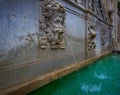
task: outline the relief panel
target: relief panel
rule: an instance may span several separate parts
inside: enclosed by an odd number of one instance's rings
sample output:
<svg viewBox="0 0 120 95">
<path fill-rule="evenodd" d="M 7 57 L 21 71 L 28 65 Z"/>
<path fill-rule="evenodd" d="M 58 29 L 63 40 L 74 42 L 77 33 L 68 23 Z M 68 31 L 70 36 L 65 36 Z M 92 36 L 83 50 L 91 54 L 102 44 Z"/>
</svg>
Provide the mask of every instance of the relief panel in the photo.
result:
<svg viewBox="0 0 120 95">
<path fill-rule="evenodd" d="M 111 49 L 112 43 L 112 37 L 113 37 L 112 33 L 113 29 L 112 31 L 113 28 L 99 21 L 98 22 L 97 27 L 99 35 L 99 40 L 100 44 L 101 52 L 104 52 Z"/>
<path fill-rule="evenodd" d="M 96 45 L 96 38 L 97 34 L 96 29 L 96 23 L 92 21 L 88 21 L 88 25 L 87 34 L 87 44 L 86 42 L 87 46 L 87 58 L 94 57 L 96 55 L 96 51 L 95 51 L 97 46 Z"/>
<path fill-rule="evenodd" d="M 96 42 L 95 44 L 94 40 L 96 36 L 96 29 L 95 25 L 93 25 L 89 23 L 88 24 L 88 34 L 86 35 L 88 35 L 87 39 L 88 47 L 88 51 L 93 50 L 95 50 L 96 46 Z"/>
<path fill-rule="evenodd" d="M 64 49 L 65 47 L 65 39 L 64 35 L 66 30 L 65 29 L 65 24 L 64 22 L 66 17 L 66 13 L 64 8 L 62 4 L 59 3 L 54 1 L 55 0 L 41 0 L 41 10 L 42 14 L 41 12 L 40 23 L 40 27 L 39 38 L 38 36 L 39 40 L 39 46 L 41 49 L 45 49 L 49 46 L 47 46 L 49 42 L 50 46 L 50 48 L 53 49 Z"/>
<path fill-rule="evenodd" d="M 88 0 L 88 9 L 93 12 L 95 12 L 95 4 L 94 0 Z"/>
</svg>

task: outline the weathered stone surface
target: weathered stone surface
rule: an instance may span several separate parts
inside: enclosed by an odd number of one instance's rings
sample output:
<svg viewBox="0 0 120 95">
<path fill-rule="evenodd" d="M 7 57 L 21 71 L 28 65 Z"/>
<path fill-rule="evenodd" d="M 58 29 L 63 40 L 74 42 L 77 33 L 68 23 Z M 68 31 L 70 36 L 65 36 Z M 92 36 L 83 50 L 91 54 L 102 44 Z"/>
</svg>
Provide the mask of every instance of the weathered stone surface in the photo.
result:
<svg viewBox="0 0 120 95">
<path fill-rule="evenodd" d="M 55 0 L 42 0 L 40 1 L 41 3 L 41 9 L 42 11 L 40 19 L 40 34 L 38 38 L 39 38 L 39 47 L 42 49 L 46 49 L 47 47 L 48 41 L 50 44 L 51 49 L 64 49 L 65 47 L 65 39 L 64 35 L 66 30 L 65 29 L 65 23 L 66 13 L 64 8 L 62 4 L 59 3 L 54 1 Z"/>
<path fill-rule="evenodd" d="M 96 48 L 96 44 L 95 44 L 94 40 L 96 36 L 96 30 L 95 25 L 92 25 L 88 23 L 88 37 L 87 41 L 88 45 L 88 51 L 93 50 Z"/>
<path fill-rule="evenodd" d="M 24 82 L 53 71 L 57 69 L 57 70 L 61 68 L 67 67 L 71 65 L 76 64 L 88 58 L 96 56 L 108 50 L 108 46 L 112 46 L 111 42 L 113 30 L 114 26 L 112 26 L 107 22 L 106 17 L 108 15 L 104 15 L 104 5 L 99 7 L 103 9 L 97 9 L 97 4 L 100 5 L 99 3 L 93 3 L 94 0 L 89 0 L 88 5 L 86 0 L 29 0 L 3 0 L 0 3 L 0 85 L 0 89 L 15 85 L 19 83 Z M 52 80 L 57 78 L 57 76 L 52 75 L 51 81 Z M 63 74 L 63 76 L 67 71 L 61 73 Z M 69 69 L 69 73 L 72 70 L 74 69 Z M 89 10 L 87 9 L 89 5 Z M 90 49 L 90 51 L 87 50 Z"/>
</svg>

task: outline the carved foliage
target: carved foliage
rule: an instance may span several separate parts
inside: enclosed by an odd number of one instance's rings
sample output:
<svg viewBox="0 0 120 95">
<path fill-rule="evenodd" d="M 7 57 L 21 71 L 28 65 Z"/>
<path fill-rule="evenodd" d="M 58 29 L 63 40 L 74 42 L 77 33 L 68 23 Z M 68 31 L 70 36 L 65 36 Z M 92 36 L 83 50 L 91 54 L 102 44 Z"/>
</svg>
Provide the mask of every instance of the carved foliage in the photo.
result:
<svg viewBox="0 0 120 95">
<path fill-rule="evenodd" d="M 46 49 L 48 45 L 49 42 L 50 44 L 51 49 L 60 49 L 58 48 L 64 49 L 65 47 L 65 40 L 64 36 L 65 30 L 65 23 L 64 23 L 65 21 L 66 13 L 64 8 L 62 4 L 59 3 L 54 1 L 55 0 L 41 0 L 41 9 L 42 13 L 40 19 L 40 31 L 41 29 L 40 33 L 39 42 L 39 47 L 42 49 Z"/>
<path fill-rule="evenodd" d="M 94 40 L 96 36 L 95 26 L 94 25 L 90 25 L 88 28 L 88 40 L 87 38 L 88 46 L 88 51 L 92 50 L 96 48 L 96 44 L 95 44 Z"/>
</svg>

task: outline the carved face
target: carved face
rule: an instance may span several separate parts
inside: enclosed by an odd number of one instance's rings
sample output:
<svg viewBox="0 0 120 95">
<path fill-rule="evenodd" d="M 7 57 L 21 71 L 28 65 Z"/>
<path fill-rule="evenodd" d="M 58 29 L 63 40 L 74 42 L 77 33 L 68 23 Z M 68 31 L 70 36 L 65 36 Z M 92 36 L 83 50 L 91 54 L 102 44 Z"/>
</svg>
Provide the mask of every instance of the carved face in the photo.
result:
<svg viewBox="0 0 120 95">
<path fill-rule="evenodd" d="M 45 29 L 44 27 L 45 31 L 44 32 L 46 36 L 47 41 L 50 42 L 51 48 L 52 49 L 59 49 L 57 48 L 64 49 L 65 47 L 64 34 L 65 30 L 64 23 L 66 15 L 65 9 L 64 8 L 62 4 L 58 3 L 53 0 L 43 0 L 42 5 L 42 14 L 44 18 L 43 24 L 44 22 L 45 24 Z"/>
<path fill-rule="evenodd" d="M 60 42 L 61 38 L 62 39 L 64 31 L 64 21 L 61 15 L 59 13 L 59 17 L 58 15 L 56 16 L 52 19 L 52 23 L 50 24 L 51 32 L 52 33 L 54 37 L 53 38 L 54 41 L 59 42 Z"/>
</svg>

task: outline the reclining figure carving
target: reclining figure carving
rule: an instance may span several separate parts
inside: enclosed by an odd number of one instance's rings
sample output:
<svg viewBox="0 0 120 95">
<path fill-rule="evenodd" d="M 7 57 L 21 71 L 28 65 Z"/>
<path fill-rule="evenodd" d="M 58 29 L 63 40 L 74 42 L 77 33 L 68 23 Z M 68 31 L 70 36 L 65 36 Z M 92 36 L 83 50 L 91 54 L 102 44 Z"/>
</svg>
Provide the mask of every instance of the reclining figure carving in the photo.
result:
<svg viewBox="0 0 120 95">
<path fill-rule="evenodd" d="M 66 13 L 64 8 L 62 4 L 59 3 L 54 1 L 55 0 L 41 0 L 41 8 L 42 12 L 41 16 L 42 15 L 40 19 L 40 30 L 41 30 L 39 41 L 39 47 L 42 49 L 46 49 L 47 47 L 48 41 L 50 44 L 51 49 L 64 49 L 65 47 L 65 36 L 64 38 L 65 30 L 65 21 Z"/>
</svg>

